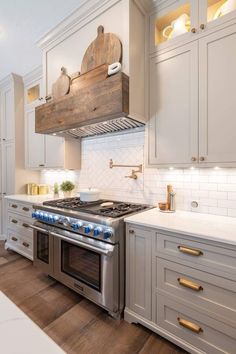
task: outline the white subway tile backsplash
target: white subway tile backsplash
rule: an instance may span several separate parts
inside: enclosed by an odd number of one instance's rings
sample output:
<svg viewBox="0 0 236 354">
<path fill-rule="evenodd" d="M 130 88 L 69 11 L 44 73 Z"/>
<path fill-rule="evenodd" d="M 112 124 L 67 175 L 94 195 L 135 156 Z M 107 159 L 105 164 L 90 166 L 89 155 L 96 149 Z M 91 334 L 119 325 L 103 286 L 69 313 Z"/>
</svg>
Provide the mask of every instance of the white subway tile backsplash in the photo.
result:
<svg viewBox="0 0 236 354">
<path fill-rule="evenodd" d="M 113 136 L 105 136 L 94 138 L 86 139 L 82 141 L 82 167 L 80 171 L 61 171 L 57 170 L 43 171 L 41 175 L 42 182 L 52 185 L 56 182 L 61 183 L 64 179 L 69 179 L 76 183 L 79 188 L 95 187 L 100 189 L 103 198 L 121 200 L 132 202 L 148 203 L 156 205 L 161 201 L 166 201 L 166 188 L 167 184 L 172 184 L 176 192 L 176 203 L 178 209 L 221 215 L 226 215 L 236 217 L 236 168 L 212 169 L 206 168 L 196 169 L 164 169 L 148 168 L 144 167 L 143 173 L 138 174 L 138 180 L 134 180 L 124 177 L 131 174 L 132 168 L 109 168 L 109 161 L 112 157 L 114 164 L 143 164 L 145 167 L 144 154 L 144 132 L 131 132 L 133 133 Z M 196 200 L 199 204 L 198 208 L 191 208 L 191 202 Z"/>
</svg>

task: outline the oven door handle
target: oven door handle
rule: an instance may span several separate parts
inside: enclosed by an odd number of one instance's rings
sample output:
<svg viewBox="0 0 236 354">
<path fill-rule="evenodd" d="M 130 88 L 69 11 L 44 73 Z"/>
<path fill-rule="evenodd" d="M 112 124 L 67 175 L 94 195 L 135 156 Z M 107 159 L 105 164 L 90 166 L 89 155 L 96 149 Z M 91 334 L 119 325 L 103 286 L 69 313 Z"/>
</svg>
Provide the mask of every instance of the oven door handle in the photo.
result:
<svg viewBox="0 0 236 354">
<path fill-rule="evenodd" d="M 111 257 L 113 254 L 114 247 L 113 246 L 109 246 L 112 247 L 112 250 L 107 250 L 96 247 L 92 245 L 90 245 L 86 243 L 66 237 L 54 232 L 49 232 L 50 234 L 51 235 L 66 241 L 73 244 L 80 246 L 84 248 L 106 256 Z"/>
<path fill-rule="evenodd" d="M 49 231 L 43 228 L 33 225 L 29 225 L 29 228 L 32 228 L 34 230 L 39 231 L 46 234 L 49 234 Z"/>
</svg>

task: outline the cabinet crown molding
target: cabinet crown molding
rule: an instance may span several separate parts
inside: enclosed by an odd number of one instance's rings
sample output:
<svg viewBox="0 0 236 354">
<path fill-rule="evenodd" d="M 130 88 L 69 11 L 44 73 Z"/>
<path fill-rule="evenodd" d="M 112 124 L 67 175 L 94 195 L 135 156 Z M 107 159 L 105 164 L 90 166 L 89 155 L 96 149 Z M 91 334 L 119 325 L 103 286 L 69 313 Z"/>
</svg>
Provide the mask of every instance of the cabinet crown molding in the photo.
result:
<svg viewBox="0 0 236 354">
<path fill-rule="evenodd" d="M 39 66 L 37 67 L 25 75 L 23 77 L 23 81 L 25 85 L 29 85 L 34 82 L 34 81 L 39 79 L 42 75 L 42 66 Z"/>
<path fill-rule="evenodd" d="M 14 73 L 9 74 L 7 77 L 6 77 L 0 81 L 0 89 L 1 89 L 7 86 L 12 84 L 13 82 L 18 83 L 23 83 L 23 81 L 22 77 Z"/>
<path fill-rule="evenodd" d="M 92 20 L 107 9 L 122 0 L 84 0 L 79 7 L 62 21 L 58 25 L 53 28 L 40 39 L 36 43 L 39 48 L 44 49 L 53 45 L 59 41 L 67 37 L 74 32 L 91 21 Z"/>
</svg>

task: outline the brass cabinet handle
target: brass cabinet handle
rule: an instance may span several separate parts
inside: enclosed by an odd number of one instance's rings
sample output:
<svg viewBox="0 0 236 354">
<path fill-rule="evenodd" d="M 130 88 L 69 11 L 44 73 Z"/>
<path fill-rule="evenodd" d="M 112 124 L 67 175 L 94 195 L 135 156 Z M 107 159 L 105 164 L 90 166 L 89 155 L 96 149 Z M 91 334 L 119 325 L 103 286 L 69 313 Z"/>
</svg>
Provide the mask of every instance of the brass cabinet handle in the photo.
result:
<svg viewBox="0 0 236 354">
<path fill-rule="evenodd" d="M 25 223 L 23 223 L 22 226 L 26 228 L 29 228 L 29 224 Z"/>
<path fill-rule="evenodd" d="M 196 28 L 192 28 L 191 31 L 191 32 L 195 34 L 196 32 Z"/>
<path fill-rule="evenodd" d="M 28 248 L 30 245 L 28 243 L 24 242 L 22 243 L 24 247 Z"/>
<path fill-rule="evenodd" d="M 42 164 L 39 164 L 39 167 L 44 167 L 46 165 Z"/>
<path fill-rule="evenodd" d="M 10 221 L 15 224 L 19 223 L 18 222 L 17 220 L 13 219 Z"/>
<path fill-rule="evenodd" d="M 204 25 L 206 24 L 201 24 L 200 27 L 201 30 L 204 30 L 206 26 Z"/>
<path fill-rule="evenodd" d="M 203 287 L 202 286 L 195 283 L 189 280 L 181 278 L 179 278 L 177 279 L 180 285 L 185 287 L 188 288 L 189 288 L 195 291 L 202 291 L 203 289 Z"/>
<path fill-rule="evenodd" d="M 17 208 L 19 207 L 15 204 L 12 204 L 11 207 L 13 208 Z"/>
<path fill-rule="evenodd" d="M 193 162 L 194 162 L 198 159 L 196 157 L 192 157 L 191 160 Z"/>
<path fill-rule="evenodd" d="M 17 241 L 19 240 L 17 238 L 13 236 L 11 239 L 16 242 Z"/>
<path fill-rule="evenodd" d="M 180 246 L 179 244 L 178 248 L 180 252 L 194 256 L 199 256 L 203 255 L 203 252 L 200 250 L 189 248 L 184 246 Z"/>
<path fill-rule="evenodd" d="M 23 207 L 22 210 L 26 212 L 28 212 L 30 209 L 26 207 Z"/>
<path fill-rule="evenodd" d="M 186 320 L 179 317 L 177 319 L 180 325 L 194 332 L 200 334 L 198 333 L 203 332 L 203 329 L 199 326 L 198 325 Z"/>
<path fill-rule="evenodd" d="M 201 161 L 205 161 L 205 157 L 202 156 L 198 159 Z"/>
<path fill-rule="evenodd" d="M 129 230 L 129 233 L 133 234 L 134 232 L 134 230 Z"/>
</svg>

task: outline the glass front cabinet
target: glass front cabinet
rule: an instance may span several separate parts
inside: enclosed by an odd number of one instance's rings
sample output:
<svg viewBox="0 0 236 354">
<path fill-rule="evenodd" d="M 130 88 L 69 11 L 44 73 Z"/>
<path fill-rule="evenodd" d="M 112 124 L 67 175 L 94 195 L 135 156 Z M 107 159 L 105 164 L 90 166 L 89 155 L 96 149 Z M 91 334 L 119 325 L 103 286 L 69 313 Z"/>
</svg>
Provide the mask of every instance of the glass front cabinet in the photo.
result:
<svg viewBox="0 0 236 354">
<path fill-rule="evenodd" d="M 160 2 L 160 6 L 158 7 L 156 12 L 151 15 L 150 23 L 151 29 L 150 27 L 151 36 L 150 51 L 153 52 L 160 48 L 164 48 L 167 46 L 176 44 L 180 42 L 191 41 L 195 36 L 212 29 L 213 27 L 221 25 L 236 18 L 236 0 L 177 0 L 172 2 L 166 1 Z M 167 4 L 171 4 L 168 7 Z"/>
</svg>

